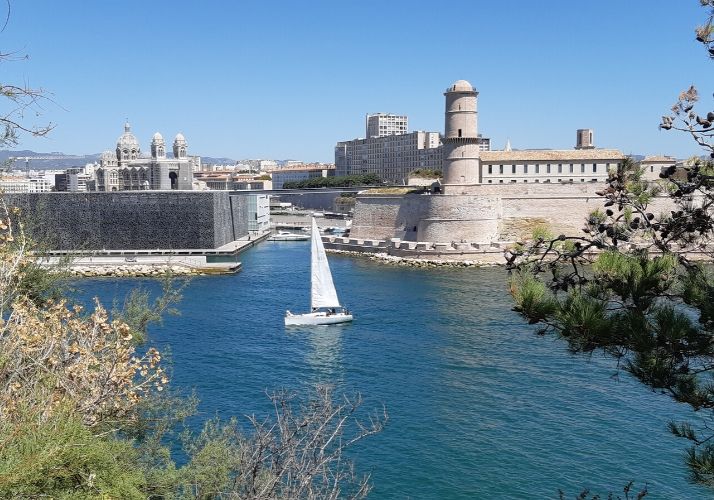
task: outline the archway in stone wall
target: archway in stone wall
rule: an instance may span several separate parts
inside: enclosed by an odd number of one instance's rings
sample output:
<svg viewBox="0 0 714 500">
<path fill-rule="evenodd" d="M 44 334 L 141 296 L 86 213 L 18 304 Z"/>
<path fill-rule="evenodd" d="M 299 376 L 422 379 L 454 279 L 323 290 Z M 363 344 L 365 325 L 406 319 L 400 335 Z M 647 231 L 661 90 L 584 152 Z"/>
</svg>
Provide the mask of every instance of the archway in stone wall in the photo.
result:
<svg viewBox="0 0 714 500">
<path fill-rule="evenodd" d="M 171 189 L 174 190 L 178 189 L 178 177 L 176 172 L 171 172 L 169 173 L 169 177 L 171 184 Z"/>
</svg>

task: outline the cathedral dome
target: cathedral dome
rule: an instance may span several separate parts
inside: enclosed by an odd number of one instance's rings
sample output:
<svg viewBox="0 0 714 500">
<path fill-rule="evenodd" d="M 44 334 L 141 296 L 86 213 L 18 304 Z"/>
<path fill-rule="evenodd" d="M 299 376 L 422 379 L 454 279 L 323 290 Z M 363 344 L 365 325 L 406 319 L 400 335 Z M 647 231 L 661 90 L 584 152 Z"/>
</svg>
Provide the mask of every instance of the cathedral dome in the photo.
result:
<svg viewBox="0 0 714 500">
<path fill-rule="evenodd" d="M 469 91 L 469 92 L 474 90 L 472 86 L 468 81 L 464 80 L 458 80 L 451 86 L 450 90 L 455 91 Z"/>
<path fill-rule="evenodd" d="M 164 142 L 163 136 L 158 132 L 156 132 L 153 136 L 151 141 L 155 143 Z"/>
<path fill-rule="evenodd" d="M 174 142 L 175 143 L 185 143 L 186 141 L 186 140 L 182 133 L 179 132 L 175 137 Z"/>
<path fill-rule="evenodd" d="M 124 127 L 124 133 L 118 138 L 117 143 L 117 149 L 126 150 L 132 150 L 139 151 L 139 143 L 137 139 L 131 131 L 131 125 L 127 122 Z"/>
<path fill-rule="evenodd" d="M 101 160 L 116 160 L 116 157 L 114 152 L 110 151 L 105 151 L 101 154 L 100 159 Z"/>
</svg>

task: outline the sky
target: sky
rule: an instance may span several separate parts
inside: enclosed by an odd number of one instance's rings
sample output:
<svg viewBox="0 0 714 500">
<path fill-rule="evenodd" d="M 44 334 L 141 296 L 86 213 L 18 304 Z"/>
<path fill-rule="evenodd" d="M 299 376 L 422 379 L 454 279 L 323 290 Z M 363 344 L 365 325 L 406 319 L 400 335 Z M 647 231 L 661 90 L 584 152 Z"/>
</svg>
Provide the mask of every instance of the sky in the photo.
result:
<svg viewBox="0 0 714 500">
<path fill-rule="evenodd" d="M 409 115 L 409 130 L 443 131 L 444 91 L 454 80 L 468 79 L 479 92 L 479 132 L 492 139 L 492 149 L 502 149 L 509 138 L 513 149 L 574 147 L 577 128 L 593 128 L 596 147 L 616 148 L 627 154 L 667 154 L 682 158 L 703 153 L 690 138 L 680 132 L 658 130 L 659 123 L 681 91 L 693 84 L 699 88 L 704 112 L 713 108 L 714 64 L 694 38 L 693 29 L 707 17 L 698 0 L 499 1 L 331 0 L 320 1 L 164 0 L 10 0 L 10 19 L 0 38 L 2 50 L 29 58 L 2 62 L 0 77 L 3 84 L 24 84 L 50 92 L 51 101 L 43 103 L 40 116 L 25 112 L 25 124 L 56 124 L 48 138 L 22 137 L 17 149 L 85 155 L 113 149 L 127 119 L 145 152 L 155 131 L 160 131 L 169 144 L 178 131 L 186 135 L 190 154 L 238 159 L 261 158 L 333 162 L 335 142 L 364 136 L 365 113 L 386 112 Z"/>
</svg>

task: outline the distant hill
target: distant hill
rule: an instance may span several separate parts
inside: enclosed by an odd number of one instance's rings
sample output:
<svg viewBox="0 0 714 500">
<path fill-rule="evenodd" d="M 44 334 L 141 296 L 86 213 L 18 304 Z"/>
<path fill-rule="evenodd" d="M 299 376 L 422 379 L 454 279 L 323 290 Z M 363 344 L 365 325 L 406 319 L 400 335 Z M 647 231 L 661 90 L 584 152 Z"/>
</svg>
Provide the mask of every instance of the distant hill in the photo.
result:
<svg viewBox="0 0 714 500">
<path fill-rule="evenodd" d="M 34 170 L 41 170 L 64 169 L 74 167 L 82 167 L 87 163 L 98 161 L 102 153 L 83 155 L 71 155 L 60 152 L 37 152 L 29 150 L 0 150 L 0 163 L 4 163 L 11 157 L 34 157 L 43 156 L 47 157 L 51 156 L 55 158 L 50 160 L 30 159 L 30 168 Z M 228 158 L 202 156 L 202 162 L 208 164 L 235 164 L 235 160 Z M 23 170 L 25 167 L 25 161 L 16 161 L 14 167 L 16 169 Z M 167 157 L 171 158 L 172 154 L 168 152 Z"/>
</svg>

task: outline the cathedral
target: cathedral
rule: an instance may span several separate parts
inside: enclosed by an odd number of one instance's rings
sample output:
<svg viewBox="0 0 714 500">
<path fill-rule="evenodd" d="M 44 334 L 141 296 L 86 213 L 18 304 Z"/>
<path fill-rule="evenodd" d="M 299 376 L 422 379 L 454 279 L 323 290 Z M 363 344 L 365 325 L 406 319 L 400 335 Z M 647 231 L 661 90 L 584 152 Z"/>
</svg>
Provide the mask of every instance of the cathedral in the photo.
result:
<svg viewBox="0 0 714 500">
<path fill-rule="evenodd" d="M 186 138 L 180 133 L 176 134 L 173 144 L 173 158 L 167 158 L 165 141 L 160 133 L 155 133 L 152 139 L 150 157 L 142 156 L 138 140 L 131 131 L 131 125 L 127 122 L 124 127 L 124 133 L 118 138 L 115 152 L 109 151 L 102 153 L 98 167 L 95 171 L 95 188 L 99 191 L 152 190 L 192 190 L 193 171 L 200 170 L 200 156 L 188 156 Z"/>
</svg>

